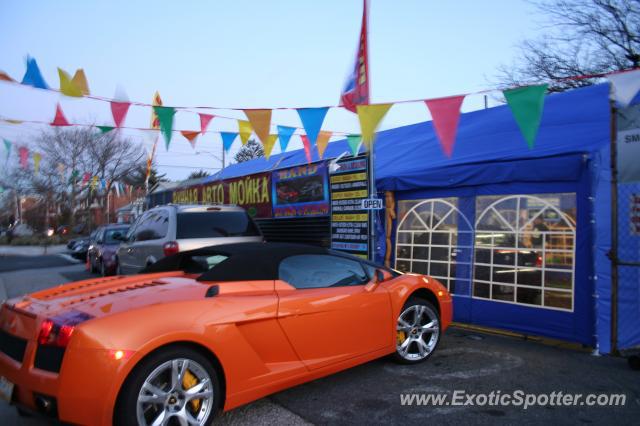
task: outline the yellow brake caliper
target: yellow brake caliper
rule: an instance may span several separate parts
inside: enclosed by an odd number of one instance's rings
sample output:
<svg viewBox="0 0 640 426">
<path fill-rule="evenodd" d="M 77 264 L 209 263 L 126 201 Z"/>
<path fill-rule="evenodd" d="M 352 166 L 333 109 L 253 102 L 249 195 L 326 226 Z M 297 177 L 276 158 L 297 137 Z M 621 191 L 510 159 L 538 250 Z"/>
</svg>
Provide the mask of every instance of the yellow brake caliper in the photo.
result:
<svg viewBox="0 0 640 426">
<path fill-rule="evenodd" d="M 397 332 L 397 345 L 401 345 L 406 339 L 406 335 L 404 331 L 401 330 Z"/>
<path fill-rule="evenodd" d="M 187 369 L 187 370 L 183 378 L 183 389 L 187 390 L 195 386 L 198 382 L 197 378 Z M 196 413 L 200 408 L 201 400 L 199 399 L 193 399 L 189 402 Z"/>
</svg>

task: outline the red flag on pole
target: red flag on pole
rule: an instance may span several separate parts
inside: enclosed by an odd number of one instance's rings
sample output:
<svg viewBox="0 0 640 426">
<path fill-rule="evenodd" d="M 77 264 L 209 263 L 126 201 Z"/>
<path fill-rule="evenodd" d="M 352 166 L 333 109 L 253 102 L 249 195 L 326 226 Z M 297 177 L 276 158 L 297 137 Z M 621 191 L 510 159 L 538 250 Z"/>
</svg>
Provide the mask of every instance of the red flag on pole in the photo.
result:
<svg viewBox="0 0 640 426">
<path fill-rule="evenodd" d="M 363 0 L 363 15 L 359 43 L 354 65 L 345 83 L 341 96 L 341 105 L 350 111 L 356 113 L 356 105 L 361 104 L 369 104 L 370 97 L 369 86 L 368 42 L 367 39 L 367 4 L 368 0 Z"/>
</svg>

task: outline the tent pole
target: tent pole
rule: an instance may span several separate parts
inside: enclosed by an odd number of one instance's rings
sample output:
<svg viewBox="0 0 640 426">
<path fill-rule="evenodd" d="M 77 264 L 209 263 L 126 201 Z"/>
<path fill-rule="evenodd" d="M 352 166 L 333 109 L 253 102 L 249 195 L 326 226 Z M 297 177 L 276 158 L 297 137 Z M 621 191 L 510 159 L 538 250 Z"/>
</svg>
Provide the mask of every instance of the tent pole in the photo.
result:
<svg viewBox="0 0 640 426">
<path fill-rule="evenodd" d="M 618 320 L 618 252 L 618 197 L 617 186 L 618 180 L 617 157 L 617 110 L 615 105 L 615 101 L 612 97 L 611 102 L 611 136 L 610 141 L 611 195 L 611 248 L 608 254 L 611 262 L 611 315 L 610 322 L 611 328 L 610 332 L 611 336 L 611 354 L 618 354 L 617 342 Z"/>
</svg>

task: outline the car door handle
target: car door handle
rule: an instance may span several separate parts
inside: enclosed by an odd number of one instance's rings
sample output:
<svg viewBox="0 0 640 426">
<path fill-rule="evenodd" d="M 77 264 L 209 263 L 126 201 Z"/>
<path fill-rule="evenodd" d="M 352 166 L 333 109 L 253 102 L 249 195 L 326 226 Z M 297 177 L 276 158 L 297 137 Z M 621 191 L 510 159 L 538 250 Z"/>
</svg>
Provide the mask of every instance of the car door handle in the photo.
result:
<svg viewBox="0 0 640 426">
<path fill-rule="evenodd" d="M 133 252 L 133 248 L 127 248 L 127 253 L 129 253 Z"/>
</svg>

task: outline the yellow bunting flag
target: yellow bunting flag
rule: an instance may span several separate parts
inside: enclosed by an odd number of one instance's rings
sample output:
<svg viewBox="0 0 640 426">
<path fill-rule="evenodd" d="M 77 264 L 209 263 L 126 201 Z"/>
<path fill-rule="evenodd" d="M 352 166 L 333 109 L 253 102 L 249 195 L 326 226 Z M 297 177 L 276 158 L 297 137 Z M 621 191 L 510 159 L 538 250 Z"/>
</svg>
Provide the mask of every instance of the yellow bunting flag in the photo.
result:
<svg viewBox="0 0 640 426">
<path fill-rule="evenodd" d="M 270 126 L 272 111 L 269 109 L 256 109 L 250 110 L 248 109 L 243 111 L 248 118 L 257 136 L 264 146 L 266 144 L 269 138 Z"/>
<path fill-rule="evenodd" d="M 34 171 L 35 175 L 38 175 L 40 166 L 41 158 L 41 154 L 36 152 L 33 155 Z"/>
<path fill-rule="evenodd" d="M 375 136 L 375 132 L 381 121 L 392 106 L 393 104 L 387 104 L 363 105 L 357 105 L 357 112 L 360 124 L 363 143 L 367 146 L 370 150 Z"/>
<path fill-rule="evenodd" d="M 93 176 L 92 180 L 91 181 L 90 186 L 91 190 L 95 190 L 97 188 L 98 180 L 98 176 Z"/>
<path fill-rule="evenodd" d="M 330 138 L 331 138 L 333 132 L 329 131 L 320 131 L 316 140 L 316 145 L 318 150 L 319 158 L 322 159 Z"/>
<path fill-rule="evenodd" d="M 278 135 L 276 134 L 272 134 L 267 136 L 266 142 L 263 142 L 265 158 L 268 160 L 270 157 L 273 148 L 278 137 Z"/>
<path fill-rule="evenodd" d="M 90 95 L 87 79 L 83 69 L 77 69 L 71 81 L 81 92 L 85 96 Z"/>
<path fill-rule="evenodd" d="M 239 132 L 242 144 L 242 145 L 246 145 L 251 134 L 253 130 L 250 122 L 245 120 L 238 120 L 238 124 Z"/>
<path fill-rule="evenodd" d="M 60 92 L 66 96 L 75 97 L 82 97 L 83 95 L 81 89 L 76 86 L 72 81 L 70 75 L 65 71 L 58 67 L 58 71 L 60 80 Z"/>
<path fill-rule="evenodd" d="M 151 108 L 151 129 L 160 129 L 160 122 L 154 108 Z M 162 106 L 163 104 L 162 100 L 158 91 L 156 91 L 153 97 L 152 104 L 152 106 Z"/>
</svg>

